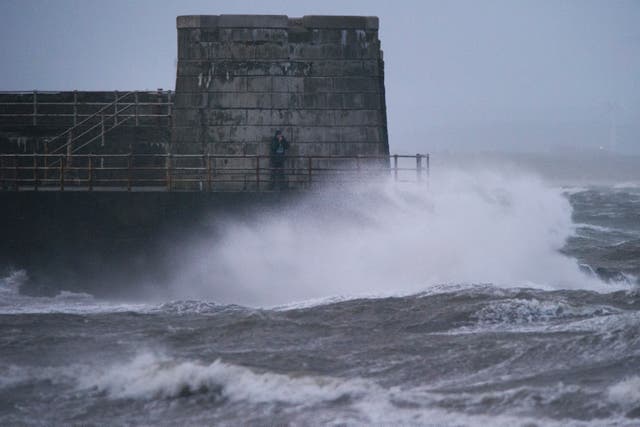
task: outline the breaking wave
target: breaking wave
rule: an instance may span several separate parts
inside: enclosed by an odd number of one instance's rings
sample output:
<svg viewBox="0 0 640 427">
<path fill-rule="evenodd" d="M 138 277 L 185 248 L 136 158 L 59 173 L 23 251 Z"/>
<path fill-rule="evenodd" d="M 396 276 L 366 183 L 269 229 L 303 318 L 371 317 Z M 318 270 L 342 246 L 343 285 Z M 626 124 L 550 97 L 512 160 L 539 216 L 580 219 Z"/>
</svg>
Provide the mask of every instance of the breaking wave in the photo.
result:
<svg viewBox="0 0 640 427">
<path fill-rule="evenodd" d="M 326 192 L 317 194 L 296 205 L 283 207 L 281 212 L 261 212 L 251 221 L 227 220 L 220 226 L 218 236 L 185 250 L 183 268 L 177 269 L 172 294 L 179 298 L 214 298 L 218 302 L 258 306 L 287 304 L 292 302 L 340 296 L 379 295 L 404 295 L 421 292 L 443 283 L 477 284 L 488 283 L 505 287 L 532 287 L 546 289 L 587 289 L 612 292 L 623 284 L 606 284 L 597 278 L 582 271 L 575 260 L 559 252 L 576 228 L 572 221 L 572 207 L 561 189 L 550 188 L 537 178 L 529 176 L 507 176 L 494 173 L 467 174 L 448 172 L 434 178 L 430 186 L 400 186 L 393 183 L 375 188 L 364 185 L 341 193 Z"/>
</svg>

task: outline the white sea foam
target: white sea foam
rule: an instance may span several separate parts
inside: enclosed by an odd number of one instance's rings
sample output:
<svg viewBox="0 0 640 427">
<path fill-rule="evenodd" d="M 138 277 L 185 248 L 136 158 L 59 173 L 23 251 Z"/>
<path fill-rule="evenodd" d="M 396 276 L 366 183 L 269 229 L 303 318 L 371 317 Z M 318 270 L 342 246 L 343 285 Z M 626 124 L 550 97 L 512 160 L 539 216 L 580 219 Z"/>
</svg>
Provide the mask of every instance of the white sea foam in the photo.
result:
<svg viewBox="0 0 640 427">
<path fill-rule="evenodd" d="M 629 377 L 609 387 L 607 393 L 609 400 L 620 405 L 625 408 L 631 408 L 635 406 L 640 406 L 640 376 L 635 376 Z"/>
<path fill-rule="evenodd" d="M 210 395 L 210 399 L 223 401 L 227 404 L 241 403 L 247 415 L 260 404 L 260 413 L 267 417 L 271 408 L 278 404 L 278 413 L 287 413 L 293 422 L 313 425 L 326 424 L 402 424 L 474 426 L 489 425 L 495 426 L 532 425 L 557 426 L 587 426 L 593 423 L 571 420 L 554 420 L 537 417 L 535 420 L 510 409 L 528 405 L 526 399 L 516 405 L 506 404 L 506 412 L 498 415 L 480 415 L 475 413 L 474 406 L 485 407 L 487 394 L 477 395 L 459 393 L 453 396 L 422 388 L 416 389 L 397 387 L 385 388 L 370 380 L 357 378 L 347 379 L 332 377 L 305 375 L 294 376 L 255 370 L 219 361 L 208 364 L 195 361 L 175 361 L 168 357 L 150 353 L 143 353 L 134 359 L 80 379 L 78 386 L 83 393 L 92 390 L 105 394 L 111 399 L 153 400 L 182 398 L 204 394 Z M 494 402 L 518 400 L 522 394 L 521 390 L 491 393 Z M 455 405 L 459 411 L 443 409 L 453 397 L 458 400 Z M 538 393 L 544 396 L 544 389 Z M 567 392 L 563 387 L 559 392 Z"/>
<path fill-rule="evenodd" d="M 152 353 L 143 353 L 130 362 L 115 366 L 93 377 L 84 378 L 81 382 L 81 386 L 87 388 L 96 388 L 107 393 L 112 398 L 154 399 L 161 398 L 173 398 L 181 396 L 207 392 L 217 394 L 224 398 L 255 403 L 270 402 L 285 402 L 291 404 L 310 404 L 338 399 L 344 395 L 362 395 L 367 389 L 367 384 L 358 381 L 346 382 L 334 378 L 309 376 L 291 377 L 287 375 L 265 372 L 255 372 L 247 368 L 222 362 L 218 360 L 210 364 L 191 361 L 175 362 L 169 358 Z"/>
<path fill-rule="evenodd" d="M 19 288 L 28 278 L 28 274 L 23 270 L 18 270 L 0 279 L 0 314 L 40 314 L 53 313 L 84 314 L 108 312 L 141 311 L 149 310 L 150 306 L 143 304 L 135 304 L 116 302 L 101 301 L 86 293 L 77 293 L 66 291 L 62 291 L 54 297 L 36 297 L 19 294 Z"/>
<path fill-rule="evenodd" d="M 626 181 L 628 182 L 623 182 L 617 183 L 613 185 L 613 188 L 618 189 L 640 189 L 640 182 L 636 181 Z"/>
<path fill-rule="evenodd" d="M 443 283 L 489 283 L 506 287 L 532 286 L 544 289 L 587 289 L 610 291 L 618 289 L 580 271 L 576 261 L 558 253 L 574 230 L 571 207 L 561 189 L 551 188 L 535 177 L 480 173 L 447 172 L 434 177 L 430 187 L 389 185 L 363 186 L 340 193 L 318 193 L 315 199 L 287 208 L 280 214 L 265 214 L 252 221 L 226 221 L 221 228 L 221 235 L 184 251 L 184 267 L 176 271 L 174 292 L 177 297 L 214 299 L 219 302 L 258 306 L 271 306 L 335 296 L 406 294 L 427 291 L 433 286 Z"/>
<path fill-rule="evenodd" d="M 511 324 L 522 324 L 551 321 L 562 319 L 575 319 L 599 316 L 606 316 L 621 312 L 613 307 L 588 305 L 586 306 L 577 306 L 560 301 L 544 301 L 536 299 L 520 299 L 516 298 L 503 301 L 492 302 L 473 315 L 480 323 L 498 324 L 502 323 Z"/>
</svg>

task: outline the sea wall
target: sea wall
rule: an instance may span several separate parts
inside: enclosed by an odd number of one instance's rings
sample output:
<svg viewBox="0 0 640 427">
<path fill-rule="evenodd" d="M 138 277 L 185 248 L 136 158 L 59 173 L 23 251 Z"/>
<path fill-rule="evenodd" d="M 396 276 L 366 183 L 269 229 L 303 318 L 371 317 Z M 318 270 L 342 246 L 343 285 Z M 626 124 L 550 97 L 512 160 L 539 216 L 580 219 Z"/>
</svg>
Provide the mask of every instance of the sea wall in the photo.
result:
<svg viewBox="0 0 640 427">
<path fill-rule="evenodd" d="M 197 239 L 208 238 L 213 245 L 218 229 L 223 226 L 225 218 L 240 221 L 246 218 L 258 217 L 285 209 L 286 205 L 298 199 L 301 195 L 290 192 L 257 193 L 155 192 L 73 192 L 44 191 L 0 192 L 0 277 L 5 277 L 13 271 L 24 268 L 30 279 L 23 287 L 22 292 L 40 295 L 51 295 L 63 290 L 90 293 L 97 296 L 146 296 L 162 292 L 189 260 L 187 251 Z"/>
</svg>

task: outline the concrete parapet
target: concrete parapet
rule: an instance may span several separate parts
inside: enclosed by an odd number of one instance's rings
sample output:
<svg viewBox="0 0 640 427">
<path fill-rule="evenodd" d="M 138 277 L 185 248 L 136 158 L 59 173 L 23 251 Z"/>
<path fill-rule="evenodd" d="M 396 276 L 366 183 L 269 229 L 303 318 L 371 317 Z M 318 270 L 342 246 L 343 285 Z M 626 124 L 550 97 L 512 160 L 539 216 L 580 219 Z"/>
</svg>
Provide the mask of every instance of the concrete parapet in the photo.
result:
<svg viewBox="0 0 640 427">
<path fill-rule="evenodd" d="M 226 15 L 186 15 L 177 17 L 177 29 L 192 28 L 288 28 L 302 27 L 316 29 L 360 29 L 377 30 L 379 27 L 379 21 L 377 17 L 364 16 L 328 16 L 310 15 L 299 18 L 289 18 L 285 15 Z"/>
</svg>

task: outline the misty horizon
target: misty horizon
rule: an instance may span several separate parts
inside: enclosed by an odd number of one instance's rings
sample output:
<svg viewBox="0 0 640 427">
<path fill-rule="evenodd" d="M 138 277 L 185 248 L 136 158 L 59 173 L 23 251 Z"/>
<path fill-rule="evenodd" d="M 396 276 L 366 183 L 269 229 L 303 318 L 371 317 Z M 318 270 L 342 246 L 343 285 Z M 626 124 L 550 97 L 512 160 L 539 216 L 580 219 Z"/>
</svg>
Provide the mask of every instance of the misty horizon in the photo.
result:
<svg viewBox="0 0 640 427">
<path fill-rule="evenodd" d="M 380 35 L 385 62 L 385 78 L 390 148 L 392 152 L 479 151 L 553 152 L 563 147 L 578 151 L 601 150 L 625 155 L 640 154 L 640 34 L 640 4 L 633 1 L 520 2 L 494 1 L 479 3 L 467 1 L 390 5 L 360 1 L 347 3 L 331 1 L 321 3 L 282 1 L 267 5 L 250 1 L 227 3 L 194 0 L 180 3 L 148 1 L 107 3 L 69 0 L 54 1 L 3 2 L 0 26 L 4 64 L 0 74 L 0 90 L 148 90 L 174 88 L 176 60 L 176 15 L 195 14 L 285 14 L 291 17 L 307 15 L 374 15 L 380 18 Z"/>
</svg>

